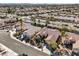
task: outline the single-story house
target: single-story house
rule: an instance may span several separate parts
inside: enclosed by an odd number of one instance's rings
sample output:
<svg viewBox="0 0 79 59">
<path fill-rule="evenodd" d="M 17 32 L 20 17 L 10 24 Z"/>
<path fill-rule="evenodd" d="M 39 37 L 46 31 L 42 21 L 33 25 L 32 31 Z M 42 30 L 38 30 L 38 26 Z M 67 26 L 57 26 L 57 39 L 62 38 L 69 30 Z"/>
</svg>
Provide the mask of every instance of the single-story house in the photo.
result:
<svg viewBox="0 0 79 59">
<path fill-rule="evenodd" d="M 66 46 L 70 48 L 71 46 L 71 50 L 72 49 L 77 47 L 78 48 L 79 35 L 74 33 L 66 32 L 66 36 L 63 42 Z"/>
<path fill-rule="evenodd" d="M 59 39 L 61 39 L 61 35 L 60 37 L 61 34 L 58 30 L 54 29 L 50 29 L 45 27 L 37 34 L 41 34 L 39 35 L 47 37 L 44 39 L 47 43 L 49 43 L 53 40 L 55 40 L 58 44 Z"/>
<path fill-rule="evenodd" d="M 66 32 L 67 37 L 65 37 L 71 39 L 69 40 L 78 41 L 79 39 L 79 35 L 74 33 Z"/>
<path fill-rule="evenodd" d="M 30 38 L 31 39 L 33 35 L 41 30 L 41 28 L 39 27 L 32 26 L 32 25 L 28 23 L 24 23 L 23 21 L 23 27 L 22 25 L 23 30 L 25 30 L 22 34 L 20 38 L 22 39 L 20 40 L 27 40 L 25 39 Z M 20 31 L 21 29 L 20 23 L 19 22 L 15 24 L 16 28 L 16 31 Z"/>
</svg>

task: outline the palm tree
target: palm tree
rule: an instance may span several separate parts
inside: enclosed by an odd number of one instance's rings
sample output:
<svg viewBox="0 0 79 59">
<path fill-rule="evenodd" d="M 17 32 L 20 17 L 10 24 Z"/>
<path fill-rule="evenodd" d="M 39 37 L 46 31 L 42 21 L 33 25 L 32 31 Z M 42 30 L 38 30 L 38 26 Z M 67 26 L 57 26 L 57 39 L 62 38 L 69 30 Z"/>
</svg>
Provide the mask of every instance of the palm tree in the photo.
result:
<svg viewBox="0 0 79 59">
<path fill-rule="evenodd" d="M 17 16 L 16 19 L 17 23 L 19 19 L 18 18 Z"/>
<path fill-rule="evenodd" d="M 11 13 L 11 9 L 9 7 L 7 10 L 7 13 Z"/>
<path fill-rule="evenodd" d="M 51 16 L 49 19 L 50 21 L 54 20 L 54 17 Z"/>
<path fill-rule="evenodd" d="M 38 22 L 40 25 L 40 20 L 38 18 Z"/>
<path fill-rule="evenodd" d="M 65 31 L 62 30 L 61 32 L 61 36 L 65 36 Z"/>
<path fill-rule="evenodd" d="M 22 29 L 23 23 L 22 19 L 18 20 L 20 21 L 21 31 L 22 33 Z"/>
<path fill-rule="evenodd" d="M 49 16 L 46 21 L 45 27 L 46 26 L 49 24 Z"/>
<path fill-rule="evenodd" d="M 65 36 L 66 34 L 65 35 L 66 31 L 67 27 L 66 29 L 62 24 L 62 29 L 60 30 L 61 36 Z"/>
<path fill-rule="evenodd" d="M 35 17 L 31 17 L 31 20 L 34 22 L 32 23 L 36 25 L 36 21 Z"/>
</svg>

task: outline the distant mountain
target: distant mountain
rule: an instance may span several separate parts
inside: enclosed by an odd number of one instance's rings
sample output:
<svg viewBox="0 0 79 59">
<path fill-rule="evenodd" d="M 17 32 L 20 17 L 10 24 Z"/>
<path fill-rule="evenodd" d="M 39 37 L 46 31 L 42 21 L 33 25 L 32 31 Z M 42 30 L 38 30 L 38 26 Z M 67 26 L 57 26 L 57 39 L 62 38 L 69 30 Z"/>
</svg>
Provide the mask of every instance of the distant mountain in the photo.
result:
<svg viewBox="0 0 79 59">
<path fill-rule="evenodd" d="M 75 7 L 73 6 L 79 7 L 79 4 L 36 4 L 24 3 L 0 3 L 0 7 L 45 7 L 49 6 L 54 7 L 64 6 L 71 7 Z"/>
</svg>

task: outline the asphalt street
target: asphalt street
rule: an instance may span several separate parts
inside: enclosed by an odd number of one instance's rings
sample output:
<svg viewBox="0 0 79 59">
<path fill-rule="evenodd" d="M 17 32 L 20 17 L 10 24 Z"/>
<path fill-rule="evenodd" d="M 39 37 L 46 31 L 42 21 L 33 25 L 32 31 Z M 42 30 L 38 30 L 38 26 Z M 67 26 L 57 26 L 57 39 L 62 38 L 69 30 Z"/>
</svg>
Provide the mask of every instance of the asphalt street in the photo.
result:
<svg viewBox="0 0 79 59">
<path fill-rule="evenodd" d="M 1 43 L 9 48 L 15 52 L 19 54 L 23 54 L 24 53 L 28 55 L 29 56 L 47 56 L 49 55 L 41 51 L 35 49 L 20 42 L 18 42 L 18 41 L 11 38 L 9 33 L 5 31 L 0 31 L 0 43 Z"/>
</svg>

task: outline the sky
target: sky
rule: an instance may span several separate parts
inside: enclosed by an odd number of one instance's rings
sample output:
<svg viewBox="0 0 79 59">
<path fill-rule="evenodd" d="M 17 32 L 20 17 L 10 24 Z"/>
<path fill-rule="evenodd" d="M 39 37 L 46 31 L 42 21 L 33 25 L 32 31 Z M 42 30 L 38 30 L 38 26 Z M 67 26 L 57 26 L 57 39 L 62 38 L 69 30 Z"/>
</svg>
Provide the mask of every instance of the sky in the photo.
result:
<svg viewBox="0 0 79 59">
<path fill-rule="evenodd" d="M 0 0 L 0 3 L 35 3 L 33 4 L 38 3 L 46 3 L 50 4 L 54 3 L 58 4 L 57 3 L 59 4 L 64 3 L 64 4 L 67 3 L 79 3 L 79 0 Z"/>
</svg>

